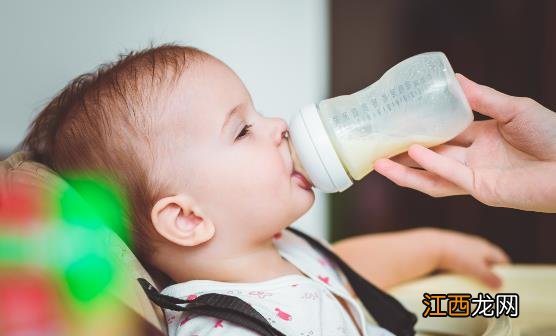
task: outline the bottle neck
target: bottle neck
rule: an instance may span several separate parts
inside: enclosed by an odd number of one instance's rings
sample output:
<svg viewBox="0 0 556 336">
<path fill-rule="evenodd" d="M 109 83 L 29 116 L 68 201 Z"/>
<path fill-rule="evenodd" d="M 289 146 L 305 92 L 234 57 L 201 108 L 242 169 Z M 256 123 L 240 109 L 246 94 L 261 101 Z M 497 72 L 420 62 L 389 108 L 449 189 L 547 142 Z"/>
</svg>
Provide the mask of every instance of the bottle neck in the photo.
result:
<svg viewBox="0 0 556 336">
<path fill-rule="evenodd" d="M 290 138 L 289 133 L 287 133 L 287 142 L 293 163 L 293 169 L 297 172 L 301 174 L 312 185 L 314 185 L 311 180 L 307 172 L 304 168 L 299 158 Z"/>
</svg>

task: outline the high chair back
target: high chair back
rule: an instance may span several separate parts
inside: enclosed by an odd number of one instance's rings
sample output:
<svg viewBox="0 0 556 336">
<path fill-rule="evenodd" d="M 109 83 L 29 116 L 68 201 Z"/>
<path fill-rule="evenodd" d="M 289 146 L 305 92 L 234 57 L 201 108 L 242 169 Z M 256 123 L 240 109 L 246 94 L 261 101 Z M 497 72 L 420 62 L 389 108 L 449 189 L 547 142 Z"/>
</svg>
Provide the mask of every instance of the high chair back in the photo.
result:
<svg viewBox="0 0 556 336">
<path fill-rule="evenodd" d="M 14 194 L 23 189 L 30 194 L 41 198 L 56 197 L 61 185 L 70 186 L 52 170 L 42 164 L 28 160 L 28 155 L 24 152 L 16 152 L 5 160 L 0 162 L 0 215 L 4 211 L 13 211 L 17 204 L 17 200 L 13 200 Z M 119 291 L 109 294 L 122 304 L 136 313 L 161 332 L 167 335 L 165 319 L 162 310 L 151 303 L 137 282 L 136 278 L 145 278 L 151 283 L 155 283 L 152 278 L 123 241 L 113 232 L 107 229 L 103 231 L 102 239 L 105 245 L 125 268 L 121 273 L 125 278 L 125 283 L 132 284 L 124 291 Z M 13 209 L 2 209 L 2 207 L 10 207 Z"/>
</svg>

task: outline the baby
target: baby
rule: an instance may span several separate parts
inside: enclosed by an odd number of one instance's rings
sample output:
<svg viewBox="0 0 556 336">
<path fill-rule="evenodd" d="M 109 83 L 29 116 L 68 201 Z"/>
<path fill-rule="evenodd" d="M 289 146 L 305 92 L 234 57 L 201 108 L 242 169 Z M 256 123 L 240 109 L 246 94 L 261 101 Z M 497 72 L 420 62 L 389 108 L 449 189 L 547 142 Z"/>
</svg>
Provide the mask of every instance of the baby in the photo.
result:
<svg viewBox="0 0 556 336">
<path fill-rule="evenodd" d="M 36 118 L 24 142 L 24 147 L 38 160 L 58 171 L 99 171 L 116 180 L 125 190 L 129 200 L 128 218 L 134 239 L 133 250 L 144 264 L 168 276 L 174 283 L 162 291 L 169 296 L 193 299 L 205 293 L 219 293 L 237 296 L 248 303 L 271 323 L 273 327 L 287 335 L 391 335 L 388 331 L 365 322 L 361 307 L 354 299 L 353 292 L 336 265 L 298 236 L 285 229 L 312 206 L 315 196 L 308 182 L 294 169 L 287 141 L 287 124 L 283 119 L 266 117 L 256 111 L 248 91 L 235 73 L 218 59 L 195 48 L 165 45 L 124 56 L 118 62 L 102 66 L 97 72 L 80 76 L 63 89 Z M 334 248 L 365 277 L 385 287 L 440 269 L 454 270 L 478 276 L 494 286 L 498 280 L 487 267 L 492 263 L 507 261 L 507 256 L 498 248 L 479 238 L 432 229 L 418 229 L 399 233 L 365 236 L 342 242 Z M 166 311 L 169 335 L 258 335 L 251 330 L 225 320 L 182 312 Z"/>
</svg>

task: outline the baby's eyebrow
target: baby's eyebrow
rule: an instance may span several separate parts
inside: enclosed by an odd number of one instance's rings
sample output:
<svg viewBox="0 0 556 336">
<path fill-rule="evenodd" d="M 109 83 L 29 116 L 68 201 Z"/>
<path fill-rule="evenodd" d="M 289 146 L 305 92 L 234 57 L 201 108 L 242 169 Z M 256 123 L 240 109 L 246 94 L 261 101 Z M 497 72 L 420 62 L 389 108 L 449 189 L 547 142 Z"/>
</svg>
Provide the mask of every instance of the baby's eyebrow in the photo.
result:
<svg viewBox="0 0 556 336">
<path fill-rule="evenodd" d="M 231 119 L 233 115 L 234 115 L 238 112 L 240 105 L 236 105 L 230 112 L 228 112 L 224 118 L 223 124 L 222 125 L 221 132 L 223 131 L 227 124 Z"/>
</svg>

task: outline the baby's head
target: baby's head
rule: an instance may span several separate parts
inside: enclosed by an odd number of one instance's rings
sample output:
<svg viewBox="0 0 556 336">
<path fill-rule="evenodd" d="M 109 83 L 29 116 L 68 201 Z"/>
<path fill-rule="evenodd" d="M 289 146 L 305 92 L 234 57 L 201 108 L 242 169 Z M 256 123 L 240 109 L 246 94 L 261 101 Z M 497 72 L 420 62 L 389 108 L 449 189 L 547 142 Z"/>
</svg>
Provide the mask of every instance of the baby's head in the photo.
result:
<svg viewBox="0 0 556 336">
<path fill-rule="evenodd" d="M 135 252 L 148 264 L 157 266 L 167 273 L 172 273 L 164 261 L 173 256 L 201 255 L 213 258 L 236 255 L 250 251 L 259 244 L 267 244 L 274 234 L 290 224 L 308 210 L 314 201 L 313 191 L 305 188 L 292 174 L 293 165 L 286 138 L 287 124 L 281 119 L 264 117 L 256 111 L 246 88 L 234 72 L 219 60 L 199 50 L 187 47 L 165 45 L 124 56 L 118 62 L 103 66 L 93 74 L 82 75 L 70 83 L 36 118 L 23 144 L 38 160 L 58 171 L 93 171 L 107 174 L 122 186 L 129 200 L 129 220 L 134 239 Z"/>
</svg>

